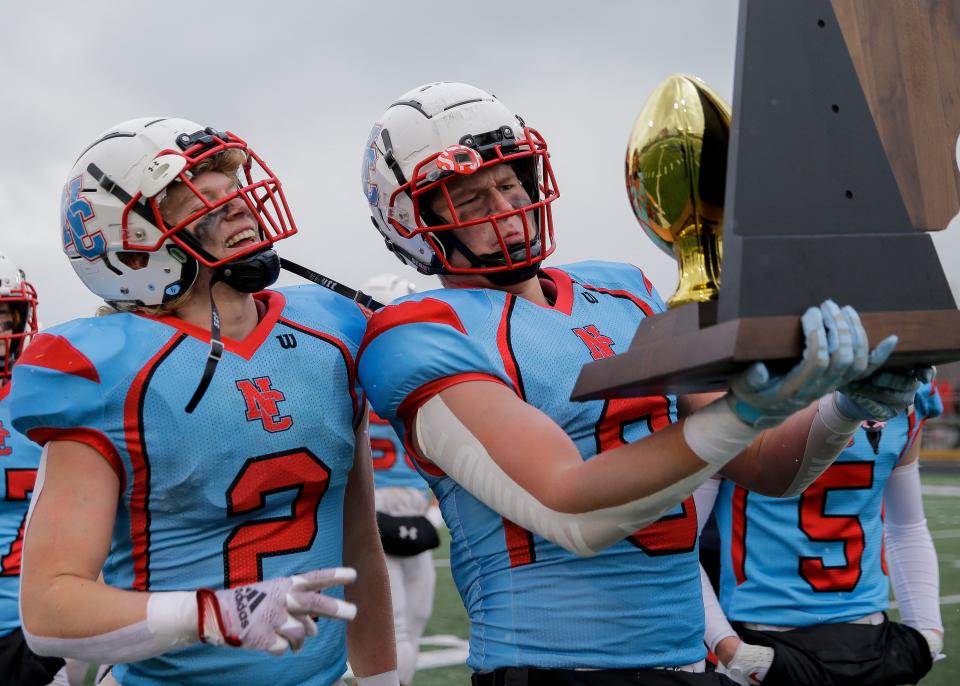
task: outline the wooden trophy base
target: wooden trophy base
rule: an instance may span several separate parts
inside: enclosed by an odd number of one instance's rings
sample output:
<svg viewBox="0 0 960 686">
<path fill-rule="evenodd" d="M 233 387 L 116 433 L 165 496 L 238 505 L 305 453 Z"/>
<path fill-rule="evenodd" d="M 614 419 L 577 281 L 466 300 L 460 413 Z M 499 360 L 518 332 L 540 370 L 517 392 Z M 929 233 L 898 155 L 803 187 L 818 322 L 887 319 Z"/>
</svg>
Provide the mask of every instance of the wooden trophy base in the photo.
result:
<svg viewBox="0 0 960 686">
<path fill-rule="evenodd" d="M 685 305 L 643 320 L 627 353 L 589 364 L 582 370 L 571 397 L 578 401 L 615 397 L 630 397 L 726 390 L 730 376 L 741 371 L 754 361 L 762 360 L 775 372 L 786 370 L 800 359 L 804 346 L 799 316 L 748 317 L 717 323 L 717 304 L 712 302 Z M 870 341 L 875 343 L 892 334 L 899 335 L 898 345 L 885 368 L 906 368 L 926 364 L 940 364 L 960 360 L 960 310 L 925 310 L 915 311 L 861 312 L 860 317 Z"/>
</svg>

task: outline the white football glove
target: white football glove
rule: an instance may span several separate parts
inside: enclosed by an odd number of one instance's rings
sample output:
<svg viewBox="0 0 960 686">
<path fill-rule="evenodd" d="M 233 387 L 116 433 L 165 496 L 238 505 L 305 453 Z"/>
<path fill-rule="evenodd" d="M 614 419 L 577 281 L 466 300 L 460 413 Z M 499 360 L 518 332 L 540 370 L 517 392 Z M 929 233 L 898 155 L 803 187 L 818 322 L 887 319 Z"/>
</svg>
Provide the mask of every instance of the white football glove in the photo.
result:
<svg viewBox="0 0 960 686">
<path fill-rule="evenodd" d="M 717 672 L 725 675 L 742 686 L 756 686 L 761 683 L 767 674 L 773 662 L 775 653 L 773 648 L 751 644 L 741 641 L 733 657 L 727 665 L 718 661 Z"/>
<path fill-rule="evenodd" d="M 920 629 L 919 631 L 926 641 L 934 662 L 938 661 L 947 657 L 941 652 L 944 646 L 944 642 L 942 633 L 938 631 L 930 629 Z"/>
<path fill-rule="evenodd" d="M 264 651 L 281 656 L 288 648 L 296 652 L 301 648 L 306 638 L 317 635 L 317 628 L 311 614 L 350 621 L 354 618 L 357 610 L 354 604 L 320 593 L 324 589 L 354 582 L 357 573 L 351 568 L 317 569 L 300 575 L 277 578 L 249 585 L 221 590 L 199 589 L 197 593 L 199 636 L 201 641 L 214 645 L 225 645 Z"/>
<path fill-rule="evenodd" d="M 922 367 L 911 369 L 879 372 L 875 371 L 882 363 L 874 365 L 872 360 L 871 365 L 864 376 L 847 384 L 839 389 L 837 395 L 837 407 L 841 413 L 853 419 L 879 421 L 890 421 L 914 402 L 917 393 L 923 385 L 929 383 L 933 380 L 935 372 L 933 367 Z"/>
<path fill-rule="evenodd" d="M 897 341 L 895 335 L 883 340 L 871 354 L 869 350 L 867 337 L 856 311 L 849 306 L 842 308 L 829 299 L 818 308 L 809 308 L 800 319 L 805 341 L 802 360 L 785 375 L 771 377 L 766 365 L 759 362 L 752 365 L 744 372 L 731 379 L 731 391 L 726 397 L 732 409 L 742 421 L 753 427 L 766 428 L 778 425 L 788 416 L 804 408 L 818 398 L 845 385 L 867 373 L 869 362 L 876 362 L 875 370 L 887 359 Z"/>
</svg>

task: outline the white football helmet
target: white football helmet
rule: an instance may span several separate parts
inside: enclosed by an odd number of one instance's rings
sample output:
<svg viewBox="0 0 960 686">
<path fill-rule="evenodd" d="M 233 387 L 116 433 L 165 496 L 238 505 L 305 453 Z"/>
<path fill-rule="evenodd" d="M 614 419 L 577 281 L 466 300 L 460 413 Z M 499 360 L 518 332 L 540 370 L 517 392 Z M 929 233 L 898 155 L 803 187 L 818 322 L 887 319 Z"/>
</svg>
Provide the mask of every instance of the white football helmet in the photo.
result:
<svg viewBox="0 0 960 686">
<path fill-rule="evenodd" d="M 362 286 L 361 291 L 370 296 L 382 304 L 386 305 L 401 297 L 414 293 L 417 289 L 415 284 L 397 275 L 388 273 L 373 276 Z"/>
<path fill-rule="evenodd" d="M 38 330 L 37 313 L 37 294 L 35 288 L 26 280 L 23 272 L 4 254 L 0 252 L 0 303 L 8 303 L 13 320 L 11 329 L 0 325 L 0 387 L 9 381 L 13 366 L 20 354 Z"/>
<path fill-rule="evenodd" d="M 183 119 L 154 117 L 131 120 L 108 129 L 81 153 L 70 173 L 61 202 L 63 248 L 79 277 L 90 290 L 109 302 L 148 306 L 164 304 L 186 293 L 195 281 L 198 262 L 215 269 L 265 251 L 276 241 L 296 233 L 296 227 L 285 200 L 280 181 L 245 142 L 230 132 L 221 132 Z M 229 257 L 219 261 L 207 252 L 185 227 L 238 197 L 242 198 L 260 225 L 260 239 Z M 238 189 L 220 199 L 206 198 L 191 181 L 192 169 L 214 155 L 234 148 L 245 153 L 246 161 L 237 171 Z M 171 227 L 161 217 L 159 206 L 170 183 L 181 182 L 201 199 L 202 207 Z"/>
<path fill-rule="evenodd" d="M 532 272 L 554 249 L 553 225 L 550 205 L 559 195 L 543 137 L 503 105 L 494 95 L 463 83 L 432 83 L 413 89 L 396 100 L 374 125 L 365 149 L 362 171 L 362 183 L 375 225 L 397 257 L 426 274 L 501 274 L 523 269 Z M 445 185 L 449 180 L 502 162 L 512 165 L 530 199 L 530 204 L 478 219 L 460 221 Z M 492 225 L 502 245 L 499 254 L 478 256 L 468 251 L 451 230 L 486 223 Z M 496 222 L 517 215 L 527 229 L 530 218 L 537 224 L 534 231 L 527 231 L 525 244 L 507 248 Z M 445 195 L 452 219 L 447 223 L 428 208 L 426 198 L 439 192 Z M 470 262 L 472 267 L 453 267 L 447 259 L 449 250 L 458 249 Z"/>
</svg>

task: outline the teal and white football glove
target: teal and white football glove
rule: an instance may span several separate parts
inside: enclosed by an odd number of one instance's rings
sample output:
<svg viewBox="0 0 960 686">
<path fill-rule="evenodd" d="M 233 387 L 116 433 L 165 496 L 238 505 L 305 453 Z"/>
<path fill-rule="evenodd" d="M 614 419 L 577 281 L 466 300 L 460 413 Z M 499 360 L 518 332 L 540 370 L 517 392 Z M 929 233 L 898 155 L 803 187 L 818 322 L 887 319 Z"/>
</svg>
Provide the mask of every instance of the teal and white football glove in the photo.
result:
<svg viewBox="0 0 960 686">
<path fill-rule="evenodd" d="M 731 391 L 727 396 L 727 401 L 738 417 L 748 425 L 759 428 L 773 427 L 825 394 L 847 385 L 882 365 L 898 342 L 896 336 L 887 337 L 870 353 L 867 337 L 856 311 L 848 306 L 841 308 L 829 299 L 819 307 L 809 308 L 801 318 L 805 344 L 802 360 L 785 375 L 771 376 L 765 364 L 759 362 L 752 365 L 744 372 L 731 379 Z"/>
<path fill-rule="evenodd" d="M 875 371 L 882 363 L 872 366 L 864 376 L 849 383 L 838 389 L 837 396 L 837 409 L 843 414 L 852 419 L 880 421 L 888 421 L 905 410 L 913 402 L 920 388 L 933 380 L 935 372 L 933 367 L 921 367 L 907 370 Z"/>
</svg>

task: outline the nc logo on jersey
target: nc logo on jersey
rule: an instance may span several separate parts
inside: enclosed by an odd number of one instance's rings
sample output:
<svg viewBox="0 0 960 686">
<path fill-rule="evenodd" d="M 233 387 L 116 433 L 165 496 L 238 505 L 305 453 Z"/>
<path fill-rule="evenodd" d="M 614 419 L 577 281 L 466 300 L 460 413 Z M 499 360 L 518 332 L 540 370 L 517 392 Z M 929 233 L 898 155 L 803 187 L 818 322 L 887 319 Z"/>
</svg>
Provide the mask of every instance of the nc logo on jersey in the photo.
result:
<svg viewBox="0 0 960 686">
<path fill-rule="evenodd" d="M 264 430 L 271 432 L 278 432 L 287 430 L 292 426 L 293 422 L 291 415 L 280 416 L 278 404 L 286 399 L 281 391 L 271 388 L 271 379 L 267 377 L 259 377 L 251 380 L 244 379 L 236 381 L 236 386 L 243 396 L 246 406 L 246 421 L 260 421 Z"/>
<path fill-rule="evenodd" d="M 614 341 L 610 338 L 602 334 L 595 325 L 589 325 L 584 327 L 571 329 L 575 333 L 586 346 L 594 360 L 604 359 L 613 356 L 614 352 L 612 348 Z"/>
<path fill-rule="evenodd" d="M 81 256 L 90 261 L 98 259 L 105 253 L 106 242 L 101 231 L 89 234 L 86 225 L 95 215 L 92 205 L 80 192 L 82 178 L 78 176 L 67 183 L 64 188 L 61 204 L 62 227 L 63 245 L 66 250 L 71 244 Z"/>
<path fill-rule="evenodd" d="M 11 454 L 12 450 L 6 443 L 6 439 L 10 436 L 10 432 L 4 428 L 3 424 L 4 423 L 0 422 L 0 456 L 6 456 Z"/>
</svg>

